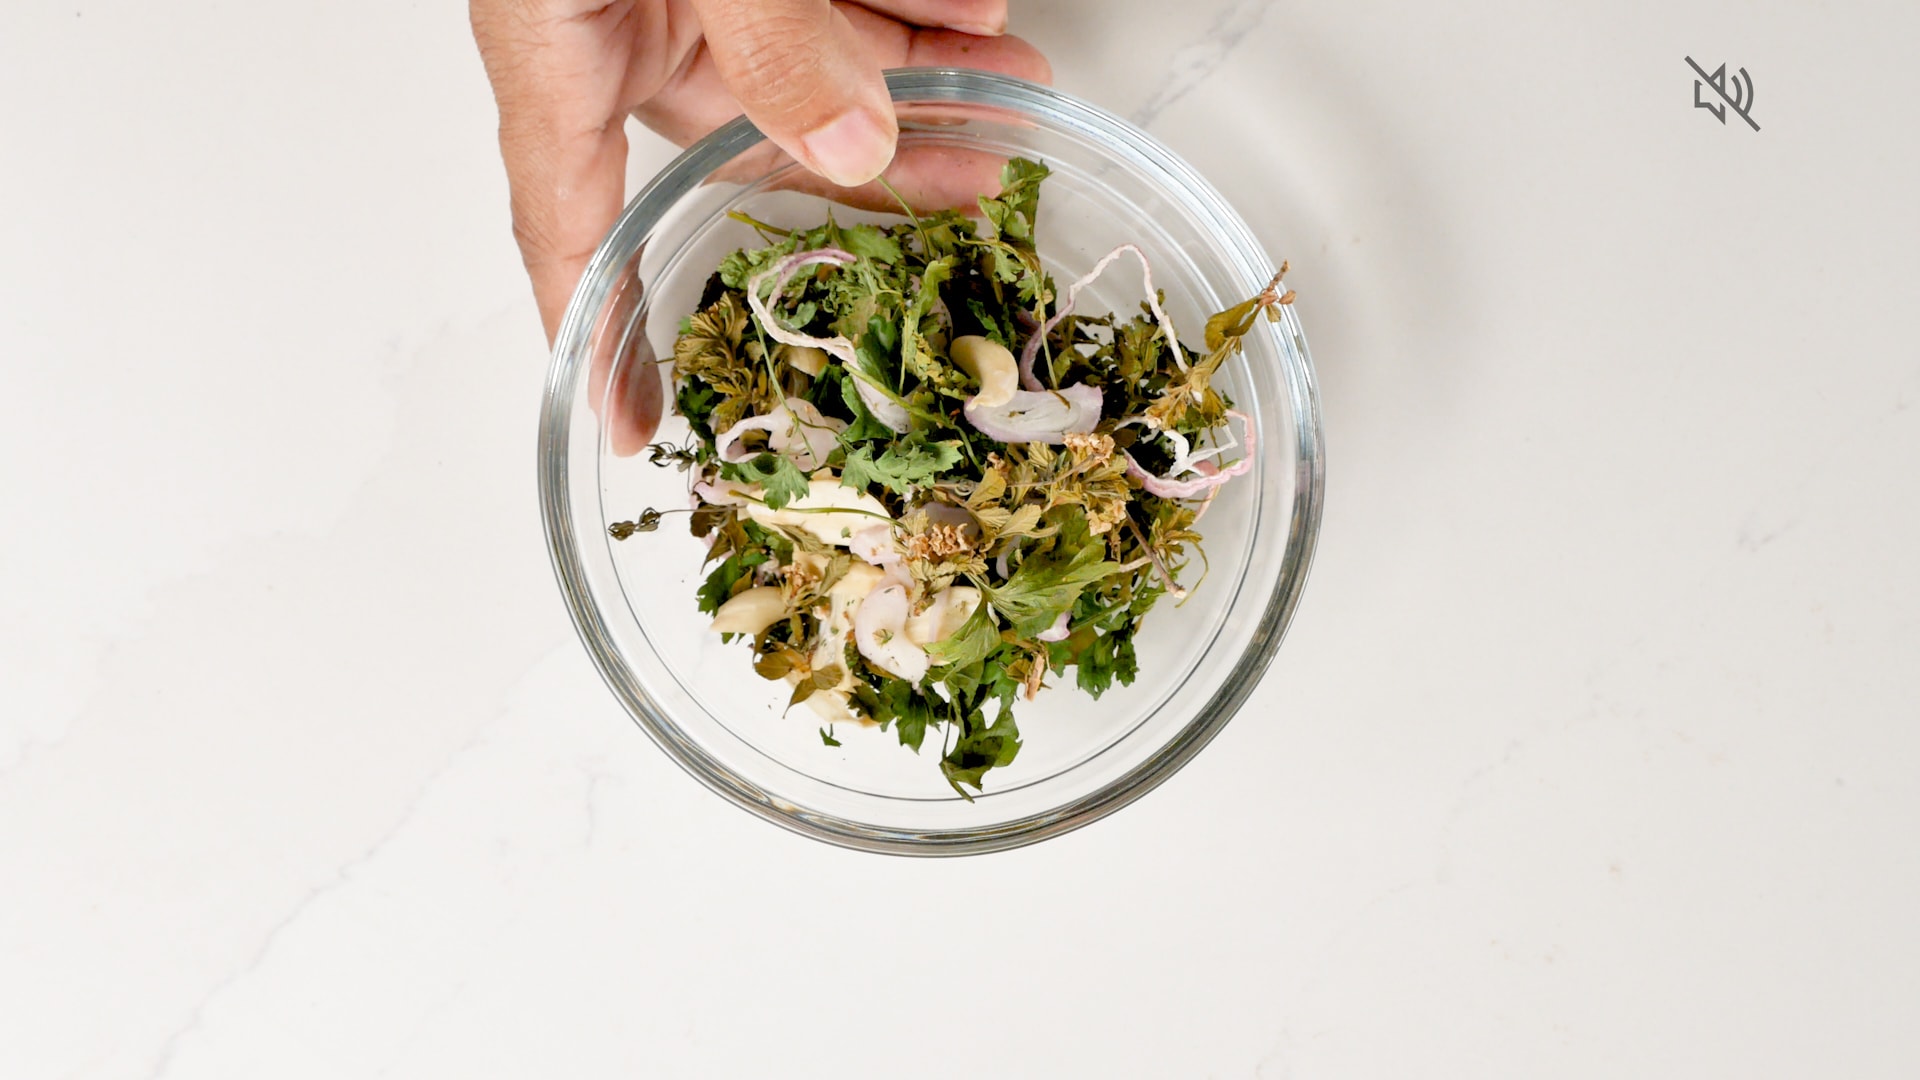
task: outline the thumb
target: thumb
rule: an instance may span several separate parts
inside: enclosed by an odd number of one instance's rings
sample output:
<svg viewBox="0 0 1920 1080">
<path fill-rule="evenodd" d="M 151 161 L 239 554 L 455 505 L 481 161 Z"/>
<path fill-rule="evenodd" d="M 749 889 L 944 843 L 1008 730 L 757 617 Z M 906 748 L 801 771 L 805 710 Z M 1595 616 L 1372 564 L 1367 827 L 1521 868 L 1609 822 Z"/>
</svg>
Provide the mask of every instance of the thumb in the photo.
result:
<svg viewBox="0 0 1920 1080">
<path fill-rule="evenodd" d="M 775 143 L 807 167 L 846 188 L 873 180 L 891 162 L 899 129 L 878 63 L 851 23 L 826 0 L 693 0 L 709 51 L 721 77 L 750 120 Z"/>
</svg>

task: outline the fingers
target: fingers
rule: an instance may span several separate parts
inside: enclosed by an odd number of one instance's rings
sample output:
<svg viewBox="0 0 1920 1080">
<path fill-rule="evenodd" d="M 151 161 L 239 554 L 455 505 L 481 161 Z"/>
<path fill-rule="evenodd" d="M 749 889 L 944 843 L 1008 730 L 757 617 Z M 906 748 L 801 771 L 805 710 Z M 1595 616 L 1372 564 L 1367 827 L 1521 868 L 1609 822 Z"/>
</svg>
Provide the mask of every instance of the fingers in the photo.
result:
<svg viewBox="0 0 1920 1080">
<path fill-rule="evenodd" d="M 1051 67 L 1045 57 L 1026 41 L 1010 36 L 987 38 L 946 30 L 912 28 L 854 5 L 841 5 L 841 11 L 864 38 L 881 67 L 890 68 L 913 66 L 958 67 L 995 72 L 1044 83 L 1052 81 Z M 688 145 L 740 114 L 709 49 L 702 45 L 667 85 L 633 112 L 646 126 L 680 145 Z"/>
<path fill-rule="evenodd" d="M 886 213 L 900 213 L 902 200 L 920 214 L 952 208 L 977 214 L 977 197 L 999 192 L 999 173 L 1007 161 L 1006 155 L 981 149 L 918 141 L 905 137 L 884 176 L 891 191 L 877 181 L 851 188 L 838 186 L 807 171 L 791 169 L 770 183 L 764 178 L 790 165 L 791 158 L 778 148 L 764 142 L 737 157 L 713 175 L 712 180 L 767 185 L 770 190 L 796 191 L 856 209 Z M 943 120 L 957 115 L 950 110 L 942 109 Z"/>
<path fill-rule="evenodd" d="M 908 33 L 903 43 L 897 43 L 887 50 L 883 60 L 886 67 L 954 67 L 988 71 L 1046 84 L 1052 83 L 1052 69 L 1044 54 L 1023 39 L 1007 36 L 983 38 L 969 34 L 935 30 L 920 30 Z"/>
<path fill-rule="evenodd" d="M 619 277 L 607 301 L 603 318 L 593 334 L 594 347 L 589 366 L 588 403 L 604 424 L 609 449 L 617 456 L 631 456 L 643 450 L 656 433 L 663 411 L 665 371 L 648 340 L 646 322 L 635 318 L 644 288 L 631 262 Z"/>
<path fill-rule="evenodd" d="M 507 0 L 473 0 L 472 27 L 500 108 L 499 140 L 509 182 L 514 233 L 528 270 L 549 342 L 553 339 L 575 284 L 594 250 L 619 213 L 623 201 L 626 148 L 619 97 L 624 57 L 608 49 L 607 9 L 587 2 L 558 14 Z"/>
<path fill-rule="evenodd" d="M 979 36 L 997 36 L 1005 33 L 1007 26 L 1007 0 L 860 0 L 859 6 L 891 17 L 903 23 L 922 27 L 945 28 Z"/>
<path fill-rule="evenodd" d="M 898 129 L 877 58 L 853 24 L 827 0 L 693 0 L 715 70 L 748 117 L 775 143 L 813 170 L 844 187 L 866 183 L 878 175 L 892 159 Z"/>
<path fill-rule="evenodd" d="M 626 138 L 617 123 L 605 130 L 567 138 L 545 128 L 502 125 L 501 142 L 510 182 L 513 230 L 534 289 L 537 304 L 550 345 L 554 340 L 569 300 L 596 248 L 618 217 L 623 203 Z"/>
</svg>

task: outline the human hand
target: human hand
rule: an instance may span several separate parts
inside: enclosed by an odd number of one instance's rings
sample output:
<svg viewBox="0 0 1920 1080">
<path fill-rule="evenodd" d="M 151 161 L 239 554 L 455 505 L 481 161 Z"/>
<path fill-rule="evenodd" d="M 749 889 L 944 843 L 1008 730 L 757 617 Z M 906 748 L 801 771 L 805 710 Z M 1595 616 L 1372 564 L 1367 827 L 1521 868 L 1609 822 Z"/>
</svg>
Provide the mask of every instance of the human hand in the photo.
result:
<svg viewBox="0 0 1920 1080">
<path fill-rule="evenodd" d="M 743 112 L 779 147 L 838 186 L 854 186 L 874 179 L 893 157 L 898 125 L 880 71 L 898 66 L 950 66 L 986 69 L 1041 82 L 1051 77 L 1045 58 L 1022 40 L 1004 36 L 1007 0 L 867 0 L 860 4 L 810 0 L 470 0 L 473 30 L 500 108 L 500 139 L 511 191 L 513 225 L 550 343 L 585 265 L 620 213 L 624 196 L 627 115 L 685 146 Z"/>
</svg>

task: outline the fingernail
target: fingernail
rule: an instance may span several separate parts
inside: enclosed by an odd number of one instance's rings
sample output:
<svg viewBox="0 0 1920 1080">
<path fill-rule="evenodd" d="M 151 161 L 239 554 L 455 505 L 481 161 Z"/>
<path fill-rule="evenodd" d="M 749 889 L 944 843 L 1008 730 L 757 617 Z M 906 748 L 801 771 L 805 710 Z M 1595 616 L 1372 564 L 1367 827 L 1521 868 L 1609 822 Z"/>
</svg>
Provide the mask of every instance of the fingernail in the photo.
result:
<svg viewBox="0 0 1920 1080">
<path fill-rule="evenodd" d="M 891 161 L 894 153 L 894 137 L 865 109 L 855 108 L 802 137 L 800 141 L 803 150 L 816 170 L 841 187 L 851 187 L 866 183 L 879 175 Z"/>
<path fill-rule="evenodd" d="M 1008 26 L 1003 22 L 997 24 L 957 22 L 948 24 L 950 29 L 977 36 L 990 37 L 997 37 L 1005 34 Z"/>
</svg>

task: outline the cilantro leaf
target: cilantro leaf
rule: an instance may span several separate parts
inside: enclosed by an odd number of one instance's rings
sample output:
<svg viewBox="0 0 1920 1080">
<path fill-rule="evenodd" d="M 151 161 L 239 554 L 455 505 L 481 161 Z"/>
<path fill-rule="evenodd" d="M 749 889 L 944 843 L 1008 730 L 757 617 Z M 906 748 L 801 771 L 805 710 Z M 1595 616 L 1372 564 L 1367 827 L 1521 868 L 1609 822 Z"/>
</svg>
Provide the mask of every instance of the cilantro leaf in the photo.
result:
<svg viewBox="0 0 1920 1080">
<path fill-rule="evenodd" d="M 898 242 L 875 226 L 863 224 L 842 228 L 840 232 L 840 246 L 846 251 L 856 256 L 887 264 L 894 264 L 901 261 L 903 254 Z"/>
<path fill-rule="evenodd" d="M 855 350 L 860 369 L 878 386 L 891 387 L 892 381 L 889 376 L 893 354 L 899 343 L 899 327 L 893 323 L 875 316 L 869 320 L 867 331 L 861 336 Z"/>
<path fill-rule="evenodd" d="M 924 377 L 932 373 L 930 363 L 921 357 L 918 346 L 921 337 L 919 328 L 922 320 L 932 311 L 934 305 L 940 298 L 939 287 L 950 278 L 957 262 L 953 256 L 936 260 L 928 265 L 918 285 L 918 289 L 903 318 L 902 350 L 903 364 L 906 369 Z"/>
<path fill-rule="evenodd" d="M 978 200 L 982 213 L 992 225 L 997 237 L 1011 241 L 1021 241 L 1025 247 L 1031 247 L 1037 210 L 1040 184 L 1051 172 L 1046 166 L 1029 160 L 1016 158 L 1008 162 L 1003 168 L 1001 176 L 1002 190 L 998 196 L 991 198 L 983 196 Z"/>
<path fill-rule="evenodd" d="M 790 459 L 769 453 L 762 453 L 747 461 L 724 466 L 722 472 L 726 478 L 741 483 L 754 483 L 762 486 L 764 503 L 771 509 L 778 510 L 808 493 L 810 480 Z"/>
<path fill-rule="evenodd" d="M 830 725 L 825 728 L 819 729 L 819 733 L 825 746 L 838 747 L 843 744 L 832 735 L 832 726 Z"/>
</svg>

